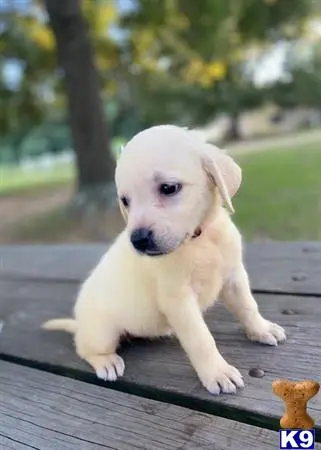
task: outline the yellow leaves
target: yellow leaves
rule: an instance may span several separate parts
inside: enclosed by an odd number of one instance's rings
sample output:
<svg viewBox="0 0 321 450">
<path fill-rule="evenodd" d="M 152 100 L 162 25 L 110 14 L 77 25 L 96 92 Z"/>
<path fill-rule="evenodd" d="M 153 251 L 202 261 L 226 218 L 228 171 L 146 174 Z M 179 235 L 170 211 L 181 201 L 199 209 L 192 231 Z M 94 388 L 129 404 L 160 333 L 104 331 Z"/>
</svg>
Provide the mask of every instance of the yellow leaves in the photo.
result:
<svg viewBox="0 0 321 450">
<path fill-rule="evenodd" d="M 156 61 L 152 58 L 146 57 L 143 61 L 142 59 L 142 64 L 141 64 L 147 71 L 152 72 L 156 72 L 160 70 L 159 66 L 160 65 L 154 62 Z"/>
<path fill-rule="evenodd" d="M 113 81 L 109 81 L 106 86 L 106 91 L 109 96 L 113 96 L 117 93 L 118 89 L 118 85 L 117 85 L 116 81 L 112 80 Z"/>
<path fill-rule="evenodd" d="M 210 77 L 211 76 L 214 80 L 218 80 L 224 78 L 226 74 L 226 66 L 223 62 L 217 61 L 218 62 L 213 62 L 208 65 L 207 71 Z"/>
<path fill-rule="evenodd" d="M 107 4 L 101 4 L 98 8 L 96 20 L 96 27 L 95 31 L 96 31 L 98 35 L 103 34 L 104 34 L 111 25 L 116 21 L 117 17 L 117 12 L 115 7 L 116 6 L 111 3 Z"/>
<path fill-rule="evenodd" d="M 213 85 L 213 80 L 206 74 L 202 74 L 204 75 L 200 77 L 199 82 L 199 83 L 202 87 L 207 88 Z"/>
<path fill-rule="evenodd" d="M 197 78 L 202 73 L 203 69 L 203 62 L 200 58 L 196 58 L 192 60 L 191 59 L 189 66 L 186 71 L 186 78 L 191 80 L 192 82 L 192 80 Z"/>
<path fill-rule="evenodd" d="M 105 35 L 110 27 L 117 22 L 118 17 L 117 10 L 116 6 L 114 1 L 110 0 L 99 1 L 87 0 L 83 0 L 83 12 L 91 27 L 94 35 L 99 36 Z"/>
<path fill-rule="evenodd" d="M 160 68 L 156 61 L 151 57 L 146 56 L 142 58 L 136 63 L 137 67 L 151 73 L 160 72 L 161 69 Z"/>
<path fill-rule="evenodd" d="M 168 17 L 167 21 L 167 25 L 170 26 L 179 31 L 185 30 L 185 29 L 189 28 L 190 24 L 189 19 L 185 16 L 182 14 L 178 14 L 176 15 L 172 15 Z"/>
<path fill-rule="evenodd" d="M 96 58 L 95 58 L 97 66 L 101 71 L 106 71 L 110 69 L 114 66 L 114 62 L 109 60 L 108 55 L 105 55 L 98 52 L 96 52 Z"/>
<path fill-rule="evenodd" d="M 133 42 L 138 53 L 142 55 L 151 51 L 153 46 L 155 42 L 155 34 L 153 30 L 151 29 L 143 29 L 138 32 L 134 32 L 133 35 Z"/>
<path fill-rule="evenodd" d="M 23 34 L 35 44 L 42 49 L 50 52 L 55 50 L 56 44 L 55 38 L 50 26 L 45 20 L 44 7 L 43 3 L 35 2 L 33 9 L 27 14 L 21 14 L 17 12 L 14 17 L 17 26 Z"/>
<path fill-rule="evenodd" d="M 230 55 L 230 60 L 235 61 L 242 61 L 244 60 L 244 56 L 246 52 L 247 51 L 243 48 L 237 48 L 233 50 L 231 50 Z"/>
<path fill-rule="evenodd" d="M 208 87 L 217 81 L 223 79 L 226 74 L 226 66 L 224 62 L 220 61 L 212 61 L 209 63 L 207 63 L 198 57 L 191 60 L 188 67 L 181 73 L 186 82 L 193 84 L 198 84 L 204 87 Z"/>
<path fill-rule="evenodd" d="M 177 31 L 181 31 L 187 29 L 190 25 L 189 19 L 183 14 L 180 10 L 179 2 L 176 0 L 164 0 L 165 6 L 166 22 L 167 26 L 171 27 L 177 30 Z"/>
<path fill-rule="evenodd" d="M 82 9 L 84 16 L 88 22 L 95 55 L 96 63 L 99 70 L 105 72 L 113 68 L 117 65 L 117 56 L 115 53 L 114 42 L 108 33 L 111 27 L 117 24 L 118 18 L 118 14 L 115 0 L 82 0 Z"/>
<path fill-rule="evenodd" d="M 30 28 L 30 36 L 33 41 L 39 46 L 46 50 L 50 50 L 54 49 L 55 45 L 55 39 L 52 32 L 50 28 L 43 24 L 34 22 L 32 26 Z"/>
<path fill-rule="evenodd" d="M 135 31 L 132 36 L 136 56 L 135 58 L 137 66 L 147 71 L 151 72 L 155 72 L 160 70 L 159 62 L 157 52 L 157 38 L 154 30 L 150 28 L 146 28 L 138 31 Z"/>
</svg>

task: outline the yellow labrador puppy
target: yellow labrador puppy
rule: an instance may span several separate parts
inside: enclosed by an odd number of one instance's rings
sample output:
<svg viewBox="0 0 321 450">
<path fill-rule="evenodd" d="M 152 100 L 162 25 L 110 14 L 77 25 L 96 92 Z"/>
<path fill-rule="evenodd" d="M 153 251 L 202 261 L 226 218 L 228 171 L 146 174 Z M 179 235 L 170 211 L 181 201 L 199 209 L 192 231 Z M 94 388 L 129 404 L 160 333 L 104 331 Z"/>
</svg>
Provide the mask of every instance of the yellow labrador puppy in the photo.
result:
<svg viewBox="0 0 321 450">
<path fill-rule="evenodd" d="M 229 216 L 233 212 L 232 199 L 241 185 L 241 170 L 232 158 L 217 148 L 200 140 L 193 132 L 171 125 L 163 125 L 146 129 L 135 136 L 124 148 L 117 164 L 115 177 L 121 210 L 126 222 L 126 229 L 121 233 L 82 286 L 74 310 L 74 319 L 51 320 L 42 326 L 47 329 L 68 331 L 74 334 L 77 354 L 93 367 L 99 378 L 112 381 L 123 375 L 125 367 L 123 360 L 115 351 L 123 334 L 144 337 L 154 337 L 175 334 L 205 388 L 213 394 L 236 392 L 236 388 L 244 385 L 240 372 L 223 358 L 203 318 L 203 312 L 212 305 L 219 296 L 240 321 L 249 339 L 273 346 L 286 339 L 284 331 L 280 326 L 263 318 L 251 293 L 248 277 L 242 261 L 242 243 L 240 234 Z"/>
</svg>

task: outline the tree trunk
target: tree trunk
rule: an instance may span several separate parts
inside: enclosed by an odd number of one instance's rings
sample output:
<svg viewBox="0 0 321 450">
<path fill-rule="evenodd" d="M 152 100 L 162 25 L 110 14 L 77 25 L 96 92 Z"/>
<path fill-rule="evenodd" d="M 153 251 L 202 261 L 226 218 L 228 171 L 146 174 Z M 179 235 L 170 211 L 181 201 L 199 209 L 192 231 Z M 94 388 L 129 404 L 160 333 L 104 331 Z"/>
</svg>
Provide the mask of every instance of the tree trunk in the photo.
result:
<svg viewBox="0 0 321 450">
<path fill-rule="evenodd" d="M 228 140 L 234 141 L 237 140 L 241 139 L 240 125 L 239 122 L 240 117 L 238 112 L 235 112 L 231 114 L 230 119 L 230 124 L 228 132 Z"/>
<path fill-rule="evenodd" d="M 91 44 L 87 25 L 82 14 L 80 0 L 44 0 L 52 29 L 56 39 L 58 58 L 63 72 L 67 93 L 71 128 L 77 166 L 78 197 L 82 197 L 81 204 L 97 200 L 97 196 L 108 202 L 115 189 L 109 190 L 113 186 L 114 168 L 114 162 L 110 151 L 107 127 L 104 118 L 102 101 L 100 97 L 98 73 L 94 62 L 93 49 Z"/>
</svg>

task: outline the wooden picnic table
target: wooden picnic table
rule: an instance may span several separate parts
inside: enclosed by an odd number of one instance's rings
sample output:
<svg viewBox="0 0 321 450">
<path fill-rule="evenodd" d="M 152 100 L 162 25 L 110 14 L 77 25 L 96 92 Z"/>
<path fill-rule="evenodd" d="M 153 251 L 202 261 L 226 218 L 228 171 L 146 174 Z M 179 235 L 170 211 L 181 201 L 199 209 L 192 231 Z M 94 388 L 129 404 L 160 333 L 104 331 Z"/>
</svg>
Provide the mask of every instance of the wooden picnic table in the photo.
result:
<svg viewBox="0 0 321 450">
<path fill-rule="evenodd" d="M 283 402 L 272 393 L 271 383 L 278 378 L 321 380 L 321 243 L 306 242 L 302 243 L 259 243 L 245 245 L 245 259 L 254 293 L 264 316 L 285 326 L 288 337 L 287 342 L 274 348 L 248 342 L 238 322 L 221 304 L 217 304 L 205 317 L 224 357 L 243 373 L 246 387 L 235 395 L 211 396 L 201 385 L 181 348 L 175 340 L 161 340 L 157 341 L 137 340 L 125 342 L 120 351 L 126 362 L 125 376 L 115 383 L 106 383 L 98 380 L 90 367 L 75 354 L 71 337 L 64 333 L 43 331 L 39 325 L 48 319 L 71 314 L 79 285 L 106 250 L 108 245 L 0 246 L 0 320 L 3 324 L 0 336 L 0 449 L 39 449 L 43 450 L 96 449 L 221 449 L 279 449 L 279 422 L 284 410 Z M 321 392 L 309 402 L 309 413 L 315 419 L 317 441 L 321 442 Z M 253 368 L 263 369 L 265 376 L 258 378 L 248 375 Z M 315 448 L 321 449 L 320 443 Z"/>
</svg>

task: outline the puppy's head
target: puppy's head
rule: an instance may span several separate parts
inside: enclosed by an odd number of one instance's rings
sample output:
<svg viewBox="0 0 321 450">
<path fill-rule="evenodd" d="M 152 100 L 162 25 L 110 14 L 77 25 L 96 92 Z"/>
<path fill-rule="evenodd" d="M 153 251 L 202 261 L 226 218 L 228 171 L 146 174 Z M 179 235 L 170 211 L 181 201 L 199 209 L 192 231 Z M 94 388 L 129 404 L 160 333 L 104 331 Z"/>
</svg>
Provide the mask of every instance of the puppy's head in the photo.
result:
<svg viewBox="0 0 321 450">
<path fill-rule="evenodd" d="M 239 188 L 241 181 L 241 171 L 238 165 L 227 155 L 217 148 L 198 139 L 193 132 L 171 125 L 164 125 L 150 128 L 139 133 L 125 146 L 117 163 L 115 178 L 121 211 L 126 222 L 130 239 L 136 251 L 151 256 L 158 256 L 171 253 L 187 240 L 192 238 L 197 230 L 201 230 L 203 222 L 209 214 L 213 213 L 223 199 L 231 212 L 234 212 L 231 200 Z"/>
</svg>

